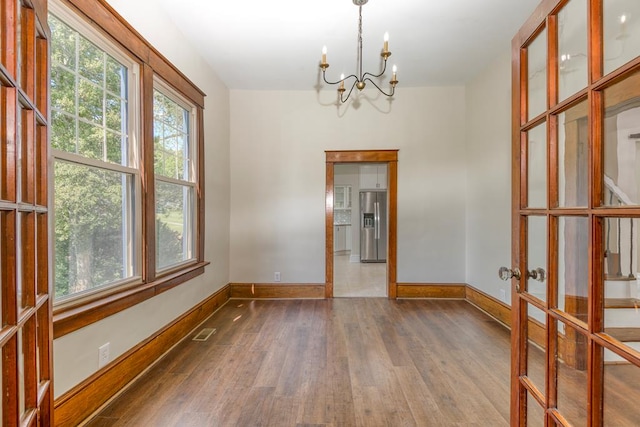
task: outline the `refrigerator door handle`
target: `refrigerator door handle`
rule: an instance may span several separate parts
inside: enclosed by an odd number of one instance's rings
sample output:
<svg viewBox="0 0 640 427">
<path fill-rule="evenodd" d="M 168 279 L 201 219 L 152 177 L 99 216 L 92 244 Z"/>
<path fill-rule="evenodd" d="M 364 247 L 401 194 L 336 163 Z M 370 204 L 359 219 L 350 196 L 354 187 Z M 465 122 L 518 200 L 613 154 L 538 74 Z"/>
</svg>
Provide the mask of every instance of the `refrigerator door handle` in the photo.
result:
<svg viewBox="0 0 640 427">
<path fill-rule="evenodd" d="M 375 201 L 374 205 L 375 227 L 375 238 L 379 240 L 380 238 L 380 222 L 379 207 L 379 203 Z"/>
</svg>

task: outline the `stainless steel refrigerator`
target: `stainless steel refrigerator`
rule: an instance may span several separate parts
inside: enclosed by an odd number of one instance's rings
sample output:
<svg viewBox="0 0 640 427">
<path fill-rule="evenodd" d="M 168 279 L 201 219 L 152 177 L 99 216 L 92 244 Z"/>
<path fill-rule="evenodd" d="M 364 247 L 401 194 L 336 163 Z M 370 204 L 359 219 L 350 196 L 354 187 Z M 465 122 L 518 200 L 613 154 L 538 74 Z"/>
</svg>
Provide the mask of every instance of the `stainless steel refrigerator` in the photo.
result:
<svg viewBox="0 0 640 427">
<path fill-rule="evenodd" d="M 382 190 L 378 191 L 360 191 L 360 256 L 361 262 L 386 262 L 387 244 L 387 191 Z"/>
</svg>

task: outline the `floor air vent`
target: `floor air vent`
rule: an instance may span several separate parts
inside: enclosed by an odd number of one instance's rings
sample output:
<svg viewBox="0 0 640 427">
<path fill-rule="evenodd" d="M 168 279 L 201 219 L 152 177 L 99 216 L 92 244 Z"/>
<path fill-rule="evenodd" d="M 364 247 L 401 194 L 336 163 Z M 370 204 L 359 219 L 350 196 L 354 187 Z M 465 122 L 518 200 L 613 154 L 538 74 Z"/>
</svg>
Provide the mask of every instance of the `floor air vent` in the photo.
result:
<svg viewBox="0 0 640 427">
<path fill-rule="evenodd" d="M 195 341 L 204 341 L 208 340 L 209 337 L 216 332 L 216 328 L 205 328 L 200 331 L 200 332 L 196 334 L 192 340 Z"/>
</svg>

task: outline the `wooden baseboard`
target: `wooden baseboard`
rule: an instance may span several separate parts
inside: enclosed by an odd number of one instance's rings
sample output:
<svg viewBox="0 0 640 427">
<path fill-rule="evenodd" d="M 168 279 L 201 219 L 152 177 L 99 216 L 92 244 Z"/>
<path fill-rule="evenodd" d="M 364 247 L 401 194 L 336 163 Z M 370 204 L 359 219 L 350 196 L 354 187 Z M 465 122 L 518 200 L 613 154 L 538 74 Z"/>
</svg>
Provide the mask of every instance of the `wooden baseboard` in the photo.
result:
<svg viewBox="0 0 640 427">
<path fill-rule="evenodd" d="M 187 336 L 195 328 L 229 300 L 230 296 L 230 285 L 226 286 L 174 321 L 160 330 L 151 337 L 142 342 L 55 400 L 54 405 L 54 422 L 56 426 L 76 426 L 92 414 L 113 396 L 149 367 L 171 348 Z"/>
<path fill-rule="evenodd" d="M 465 299 L 465 294 L 466 284 L 442 284 L 398 283 L 397 286 L 397 298 L 432 298 L 455 299 Z"/>
<path fill-rule="evenodd" d="M 467 284 L 465 299 L 472 304 L 500 322 L 501 323 L 510 328 L 511 324 L 511 307 L 505 303 Z"/>
<path fill-rule="evenodd" d="M 231 293 L 230 298 L 243 299 L 321 299 L 325 297 L 325 284 L 284 284 L 262 283 L 249 284 L 243 283 L 230 283 Z"/>
<path fill-rule="evenodd" d="M 511 307 L 505 303 L 467 284 L 466 291 L 466 300 L 470 303 L 486 313 L 511 330 L 512 319 L 511 318 Z M 529 319 L 528 324 L 528 328 L 529 338 L 537 345 L 541 347 L 546 347 L 546 336 L 545 325 L 534 319 Z"/>
</svg>

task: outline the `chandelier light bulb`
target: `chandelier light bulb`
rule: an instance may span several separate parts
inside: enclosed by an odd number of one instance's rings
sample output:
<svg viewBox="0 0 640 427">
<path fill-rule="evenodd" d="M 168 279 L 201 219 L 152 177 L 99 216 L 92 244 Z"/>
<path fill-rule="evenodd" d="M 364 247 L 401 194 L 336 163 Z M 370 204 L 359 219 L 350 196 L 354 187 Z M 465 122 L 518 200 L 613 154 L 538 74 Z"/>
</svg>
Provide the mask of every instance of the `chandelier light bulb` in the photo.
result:
<svg viewBox="0 0 640 427">
<path fill-rule="evenodd" d="M 384 43 L 383 50 L 384 52 L 388 52 L 388 48 L 389 34 L 390 33 L 386 32 L 384 34 L 383 40 L 384 38 Z"/>
<path fill-rule="evenodd" d="M 327 47 L 325 46 L 323 46 L 322 51 L 322 65 L 326 65 L 327 63 L 326 57 L 327 55 Z"/>
<path fill-rule="evenodd" d="M 397 81 L 397 66 L 394 64 L 392 68 L 392 81 Z"/>
<path fill-rule="evenodd" d="M 620 23 L 623 24 L 626 22 L 627 18 L 628 17 L 624 14 L 620 16 Z"/>
</svg>

